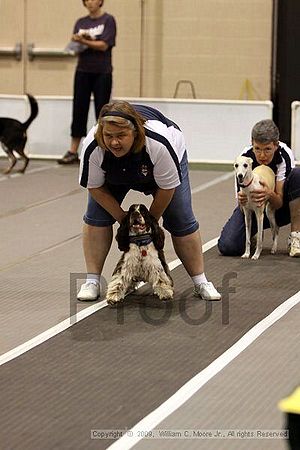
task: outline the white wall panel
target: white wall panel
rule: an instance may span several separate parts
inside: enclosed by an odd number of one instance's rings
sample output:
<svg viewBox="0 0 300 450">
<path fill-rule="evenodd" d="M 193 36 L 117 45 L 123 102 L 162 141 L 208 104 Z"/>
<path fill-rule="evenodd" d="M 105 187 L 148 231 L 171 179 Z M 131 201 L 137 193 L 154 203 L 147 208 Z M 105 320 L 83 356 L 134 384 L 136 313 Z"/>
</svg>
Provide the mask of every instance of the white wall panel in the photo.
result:
<svg viewBox="0 0 300 450">
<path fill-rule="evenodd" d="M 234 101 L 212 100 L 186 100 L 138 98 L 128 98 L 127 100 L 133 103 L 139 103 L 157 108 L 168 117 L 177 123 L 184 132 L 190 161 L 219 162 L 232 162 L 235 157 L 250 141 L 251 128 L 257 121 L 268 118 L 272 118 L 272 103 L 268 101 Z M 70 143 L 70 129 L 72 102 L 72 97 L 37 96 L 39 107 L 39 115 L 29 128 L 27 150 L 28 154 L 34 157 L 42 157 L 57 158 L 68 150 Z M 25 120 L 30 112 L 26 97 L 18 97 L 0 96 L 0 116 L 8 116 Z M 93 105 L 91 103 L 89 118 L 89 128 L 93 125 L 95 121 Z"/>
<path fill-rule="evenodd" d="M 294 152 L 296 160 L 300 161 L 300 102 L 298 101 L 294 101 L 291 106 L 291 147 Z"/>
</svg>

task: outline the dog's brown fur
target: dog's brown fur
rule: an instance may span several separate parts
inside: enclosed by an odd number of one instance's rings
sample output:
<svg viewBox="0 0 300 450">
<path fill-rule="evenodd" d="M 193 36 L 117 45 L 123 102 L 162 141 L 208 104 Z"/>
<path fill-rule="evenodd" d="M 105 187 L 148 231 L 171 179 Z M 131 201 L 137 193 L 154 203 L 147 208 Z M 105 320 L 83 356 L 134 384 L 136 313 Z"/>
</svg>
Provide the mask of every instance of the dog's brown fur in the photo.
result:
<svg viewBox="0 0 300 450">
<path fill-rule="evenodd" d="M 31 109 L 31 113 L 29 118 L 23 123 L 18 120 L 10 118 L 2 117 L 0 119 L 0 140 L 3 150 L 7 153 L 10 163 L 8 167 L 3 173 L 8 174 L 11 172 L 17 161 L 17 159 L 14 154 L 14 152 L 18 153 L 24 161 L 24 165 L 18 172 L 24 173 L 27 167 L 29 162 L 29 158 L 25 155 L 24 151 L 27 140 L 27 130 L 33 120 L 37 117 L 38 113 L 38 105 L 36 100 L 31 94 L 27 94 Z"/>
</svg>

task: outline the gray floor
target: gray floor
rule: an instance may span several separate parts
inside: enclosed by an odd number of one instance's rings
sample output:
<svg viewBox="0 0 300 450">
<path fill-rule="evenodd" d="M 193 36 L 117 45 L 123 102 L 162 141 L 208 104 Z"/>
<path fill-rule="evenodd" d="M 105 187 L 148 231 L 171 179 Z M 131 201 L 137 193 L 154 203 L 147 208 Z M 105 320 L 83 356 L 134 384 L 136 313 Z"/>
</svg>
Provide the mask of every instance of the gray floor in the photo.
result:
<svg viewBox="0 0 300 450">
<path fill-rule="evenodd" d="M 157 426 L 157 430 L 194 430 L 202 432 L 213 430 L 213 437 L 208 439 L 200 439 L 178 440 L 162 439 L 158 440 L 160 449 L 179 449 L 186 448 L 191 449 L 220 450 L 225 448 L 236 449 L 258 449 L 283 450 L 288 448 L 287 441 L 279 439 L 257 439 L 267 430 L 280 430 L 285 429 L 285 418 L 276 406 L 279 400 L 294 390 L 295 386 L 300 383 L 299 370 L 300 353 L 299 348 L 299 332 L 300 306 L 299 304 L 268 330 L 233 361 L 212 379 L 187 402 Z M 157 442 L 148 439 L 137 444 L 134 448 L 148 450 L 157 448 Z"/>
<path fill-rule="evenodd" d="M 173 271 L 176 297 L 171 309 L 155 300 L 145 288 L 128 299 L 124 307 L 116 310 L 104 308 L 37 347 L 3 365 L 0 371 L 1 407 L 1 449 L 67 449 L 108 448 L 112 440 L 90 440 L 90 429 L 122 429 L 132 427 L 171 397 L 182 386 L 207 367 L 284 301 L 299 291 L 299 261 L 286 256 L 287 227 L 280 232 L 280 248 L 277 256 L 269 256 L 270 240 L 267 231 L 264 252 L 259 262 L 220 257 L 214 247 L 205 254 L 207 275 L 220 289 L 229 275 L 232 290 L 222 303 L 215 303 L 209 312 L 203 303 L 192 298 L 190 281 L 180 265 Z M 70 296 L 70 274 L 77 274 L 78 284 L 85 271 L 81 247 L 81 227 L 86 198 L 86 192 L 77 187 L 77 167 L 62 167 L 52 163 L 33 161 L 25 176 L 0 177 L 1 202 L 0 221 L 1 232 L 0 279 L 2 298 L 0 314 L 1 339 L 0 357 L 10 351 L 68 318 L 75 306 L 78 312 L 89 307 Z M 296 306 L 263 334 L 181 406 L 158 424 L 155 429 L 238 430 L 276 430 L 284 427 L 284 418 L 277 408 L 277 402 L 299 383 L 299 306 Z M 219 181 L 223 173 L 191 171 L 194 209 L 200 221 L 202 238 L 205 243 L 216 237 L 234 205 L 233 179 Z M 136 448 L 218 448 L 285 449 L 287 444 L 283 440 L 163 439 L 152 441 L 148 439 L 137 443 Z M 119 254 L 114 244 L 103 275 L 108 280 Z M 166 254 L 169 262 L 177 259 L 167 235 Z M 126 205 L 142 199 L 145 204 L 150 200 L 134 192 L 126 200 Z M 0 160 L 0 169 L 6 165 L 6 160 Z M 216 181 L 215 185 L 204 187 L 212 180 Z"/>
<path fill-rule="evenodd" d="M 0 322 L 1 331 L 0 354 L 8 351 L 39 334 L 69 317 L 74 299 L 69 296 L 70 274 L 78 274 L 78 284 L 84 275 L 85 269 L 81 245 L 81 236 L 82 218 L 86 203 L 86 192 L 78 187 L 78 168 L 61 166 L 51 163 L 32 161 L 25 176 L 15 175 L 11 177 L 0 176 L 1 201 L 0 222 L 1 231 L 0 282 L 3 300 L 1 309 Z M 199 212 L 203 241 L 206 242 L 215 237 L 223 223 L 223 218 L 220 214 L 216 215 L 211 210 L 206 191 L 194 195 L 194 206 Z M 196 172 L 191 172 L 191 187 L 208 182 L 212 177 L 216 178 L 223 174 L 215 172 L 203 172 L 199 178 Z M 106 279 L 110 277 L 119 254 L 115 244 L 107 261 L 103 274 Z M 132 202 L 141 200 L 148 205 L 150 198 L 132 192 L 126 199 L 125 206 L 129 206 Z M 177 258 L 173 250 L 169 236 L 167 236 L 165 253 L 169 262 Z M 225 208 L 223 196 L 218 195 L 216 202 L 219 208 Z M 231 210 L 233 199 L 229 196 L 225 200 L 228 206 L 224 215 Z M 5 159 L 0 159 L 0 172 L 7 164 Z M 78 311 L 90 306 L 81 303 L 76 306 Z M 219 185 L 224 192 L 224 187 L 232 184 L 230 180 Z M 11 322 L 19 324 L 17 334 L 11 326 Z M 213 187 L 210 192 L 215 196 Z"/>
</svg>

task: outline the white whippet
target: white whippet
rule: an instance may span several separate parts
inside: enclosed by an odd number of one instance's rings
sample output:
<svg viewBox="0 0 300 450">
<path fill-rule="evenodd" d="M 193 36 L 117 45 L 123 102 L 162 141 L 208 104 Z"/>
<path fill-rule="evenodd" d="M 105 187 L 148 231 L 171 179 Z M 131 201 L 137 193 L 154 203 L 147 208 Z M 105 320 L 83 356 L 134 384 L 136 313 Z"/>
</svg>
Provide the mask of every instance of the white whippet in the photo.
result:
<svg viewBox="0 0 300 450">
<path fill-rule="evenodd" d="M 252 211 L 254 211 L 256 216 L 258 232 L 257 233 L 257 239 L 256 250 L 251 259 L 257 260 L 261 254 L 262 248 L 263 225 L 264 211 L 266 209 L 266 214 L 269 220 L 272 232 L 273 242 L 271 253 L 275 254 L 277 250 L 277 245 L 279 228 L 276 223 L 275 218 L 275 211 L 268 201 L 260 207 L 251 199 L 251 192 L 263 188 L 259 181 L 264 181 L 269 188 L 270 189 L 275 190 L 275 173 L 267 166 L 261 165 L 252 170 L 253 159 L 243 156 L 236 157 L 234 164 L 234 168 L 237 178 L 237 182 L 240 187 L 242 192 L 246 194 L 248 200 L 246 204 L 242 206 L 245 218 L 246 236 L 246 241 L 245 252 L 242 256 L 242 258 L 250 258 L 250 245 L 252 218 Z"/>
</svg>

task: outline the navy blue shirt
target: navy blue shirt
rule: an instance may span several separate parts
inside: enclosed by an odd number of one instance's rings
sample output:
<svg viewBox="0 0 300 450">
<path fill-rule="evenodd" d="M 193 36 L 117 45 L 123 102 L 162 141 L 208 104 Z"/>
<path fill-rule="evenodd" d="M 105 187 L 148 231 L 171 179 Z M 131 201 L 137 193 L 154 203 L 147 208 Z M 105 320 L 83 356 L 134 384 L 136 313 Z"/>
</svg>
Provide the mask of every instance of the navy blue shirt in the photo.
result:
<svg viewBox="0 0 300 450">
<path fill-rule="evenodd" d="M 89 34 L 95 38 L 95 40 L 104 40 L 108 46 L 107 51 L 101 51 L 89 48 L 78 54 L 78 61 L 77 70 L 79 71 L 93 73 L 112 73 L 112 47 L 115 46 L 116 28 L 116 23 L 114 17 L 108 13 L 104 13 L 103 15 L 97 18 L 92 18 L 88 15 L 77 20 L 74 27 L 73 33 L 76 34 L 81 30 L 85 30 Z"/>
</svg>

